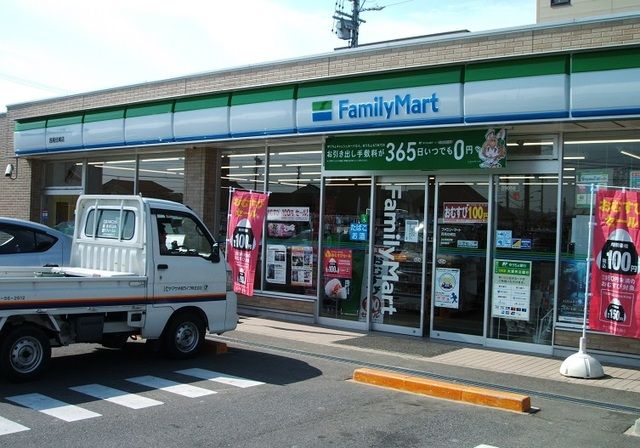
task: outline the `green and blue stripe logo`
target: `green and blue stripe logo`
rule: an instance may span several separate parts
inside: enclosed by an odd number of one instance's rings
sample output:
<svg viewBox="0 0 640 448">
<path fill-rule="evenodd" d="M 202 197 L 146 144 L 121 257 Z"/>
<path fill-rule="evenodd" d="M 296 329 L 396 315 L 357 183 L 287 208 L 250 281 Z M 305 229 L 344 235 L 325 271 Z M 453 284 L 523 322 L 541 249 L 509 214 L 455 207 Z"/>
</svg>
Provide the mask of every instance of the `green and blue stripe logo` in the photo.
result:
<svg viewBox="0 0 640 448">
<path fill-rule="evenodd" d="M 332 121 L 332 100 L 326 100 L 324 101 L 318 101 L 312 102 L 312 122 L 327 121 Z"/>
</svg>

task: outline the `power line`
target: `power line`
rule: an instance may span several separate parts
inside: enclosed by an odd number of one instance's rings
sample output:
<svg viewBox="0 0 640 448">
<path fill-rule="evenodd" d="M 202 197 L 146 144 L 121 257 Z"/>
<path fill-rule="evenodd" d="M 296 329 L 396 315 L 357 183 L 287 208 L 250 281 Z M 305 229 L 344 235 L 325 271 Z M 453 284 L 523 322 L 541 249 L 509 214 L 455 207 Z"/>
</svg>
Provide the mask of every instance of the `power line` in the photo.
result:
<svg viewBox="0 0 640 448">
<path fill-rule="evenodd" d="M 42 90 L 60 94 L 67 94 L 72 92 L 67 90 L 30 80 L 3 73 L 0 72 L 0 78 L 1 78 L 13 83 L 23 85 L 29 87 L 33 87 Z"/>
</svg>

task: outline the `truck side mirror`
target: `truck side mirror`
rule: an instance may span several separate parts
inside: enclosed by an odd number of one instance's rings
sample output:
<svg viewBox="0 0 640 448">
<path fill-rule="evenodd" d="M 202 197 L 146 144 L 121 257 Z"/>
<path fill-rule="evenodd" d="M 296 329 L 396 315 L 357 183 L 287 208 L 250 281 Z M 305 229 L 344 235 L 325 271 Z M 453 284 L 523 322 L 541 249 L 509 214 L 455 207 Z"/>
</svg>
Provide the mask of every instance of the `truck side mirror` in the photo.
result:
<svg viewBox="0 0 640 448">
<path fill-rule="evenodd" d="M 213 263 L 217 263 L 221 261 L 220 255 L 220 251 L 218 243 L 214 243 L 212 247 L 212 251 L 211 254 L 210 259 Z"/>
</svg>

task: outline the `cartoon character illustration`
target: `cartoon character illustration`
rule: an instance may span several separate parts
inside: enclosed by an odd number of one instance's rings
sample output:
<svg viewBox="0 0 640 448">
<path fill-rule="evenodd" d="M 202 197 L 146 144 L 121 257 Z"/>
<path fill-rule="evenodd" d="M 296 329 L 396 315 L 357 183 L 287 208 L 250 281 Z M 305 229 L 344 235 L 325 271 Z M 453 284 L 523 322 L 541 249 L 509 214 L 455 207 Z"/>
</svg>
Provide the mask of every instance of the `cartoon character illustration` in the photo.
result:
<svg viewBox="0 0 640 448">
<path fill-rule="evenodd" d="M 489 129 L 485 135 L 485 141 L 481 147 L 477 146 L 475 148 L 478 153 L 478 155 L 482 162 L 480 165 L 481 168 L 497 168 L 502 167 L 501 160 L 506 157 L 506 129 L 501 129 L 496 133 L 494 129 Z"/>
</svg>

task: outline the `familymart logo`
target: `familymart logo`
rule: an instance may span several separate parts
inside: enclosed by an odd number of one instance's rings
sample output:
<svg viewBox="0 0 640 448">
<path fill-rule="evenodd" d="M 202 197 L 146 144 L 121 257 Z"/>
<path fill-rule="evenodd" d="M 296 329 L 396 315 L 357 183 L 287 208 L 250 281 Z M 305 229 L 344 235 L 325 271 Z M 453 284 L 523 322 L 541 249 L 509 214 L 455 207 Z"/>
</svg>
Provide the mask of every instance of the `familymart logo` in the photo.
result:
<svg viewBox="0 0 640 448">
<path fill-rule="evenodd" d="M 414 97 L 408 93 L 403 95 L 397 94 L 391 97 L 385 97 L 381 95 L 373 97 L 373 101 L 363 102 L 352 102 L 348 99 L 343 99 L 337 100 L 338 108 L 337 106 L 337 120 L 366 119 L 372 118 L 376 119 L 389 120 L 401 116 L 421 115 L 439 112 L 439 98 L 435 92 L 430 97 Z M 333 101 L 330 100 L 312 102 L 312 122 L 333 121 Z"/>
<path fill-rule="evenodd" d="M 331 121 L 333 118 L 332 110 L 333 106 L 333 101 L 329 100 L 319 101 L 312 102 L 312 122 L 327 121 Z"/>
</svg>

